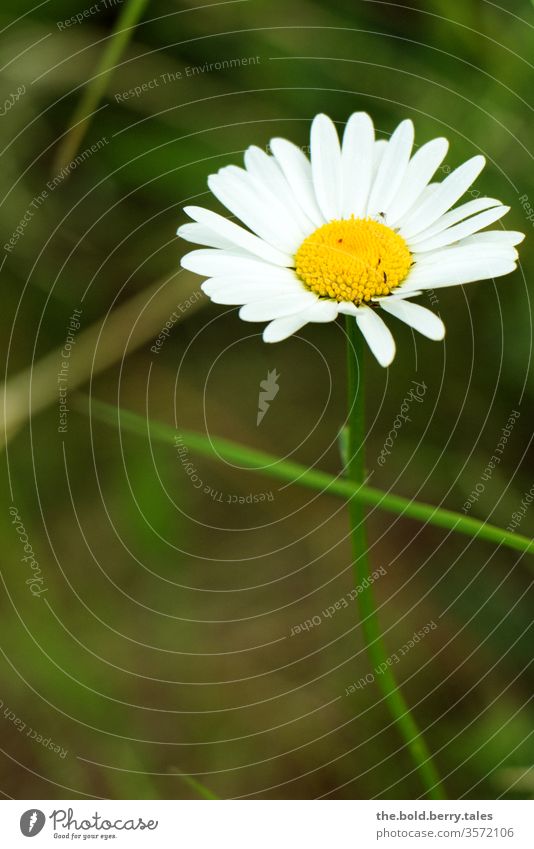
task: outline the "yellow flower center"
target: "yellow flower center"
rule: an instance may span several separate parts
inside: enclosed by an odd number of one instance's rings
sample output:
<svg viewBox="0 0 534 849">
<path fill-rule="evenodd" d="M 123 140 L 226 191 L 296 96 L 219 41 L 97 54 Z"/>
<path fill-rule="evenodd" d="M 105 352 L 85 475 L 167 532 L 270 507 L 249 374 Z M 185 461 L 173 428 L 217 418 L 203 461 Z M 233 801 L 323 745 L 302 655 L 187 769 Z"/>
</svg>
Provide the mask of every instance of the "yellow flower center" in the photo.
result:
<svg viewBox="0 0 534 849">
<path fill-rule="evenodd" d="M 409 270 L 412 260 L 407 244 L 401 236 L 384 224 L 370 219 L 352 218 L 347 220 L 335 220 L 321 226 L 303 241 L 295 255 L 296 273 L 309 289 L 321 296 L 340 301 L 349 301 L 357 304 L 370 301 L 373 297 L 387 295 L 404 280 Z"/>
</svg>

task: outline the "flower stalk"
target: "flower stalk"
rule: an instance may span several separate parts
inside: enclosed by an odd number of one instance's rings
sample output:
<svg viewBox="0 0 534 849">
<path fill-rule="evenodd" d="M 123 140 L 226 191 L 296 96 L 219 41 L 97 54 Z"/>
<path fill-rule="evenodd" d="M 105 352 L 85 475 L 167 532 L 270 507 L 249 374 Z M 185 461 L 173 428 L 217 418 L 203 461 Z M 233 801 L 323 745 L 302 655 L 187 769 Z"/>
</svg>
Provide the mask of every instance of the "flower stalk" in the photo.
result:
<svg viewBox="0 0 534 849">
<path fill-rule="evenodd" d="M 348 504 L 352 538 L 354 578 L 357 586 L 363 588 L 357 595 L 365 646 L 373 668 L 383 670 L 376 678 L 394 722 L 408 750 L 428 797 L 432 799 L 445 799 L 445 792 L 427 746 L 402 694 L 391 669 L 387 662 L 388 656 L 383 640 L 377 614 L 372 581 L 368 581 L 371 571 L 367 543 L 364 502 L 355 498 L 350 498 Z M 353 317 L 346 316 L 348 386 L 348 454 L 347 471 L 352 484 L 365 485 L 365 439 L 364 370 L 364 342 Z"/>
</svg>

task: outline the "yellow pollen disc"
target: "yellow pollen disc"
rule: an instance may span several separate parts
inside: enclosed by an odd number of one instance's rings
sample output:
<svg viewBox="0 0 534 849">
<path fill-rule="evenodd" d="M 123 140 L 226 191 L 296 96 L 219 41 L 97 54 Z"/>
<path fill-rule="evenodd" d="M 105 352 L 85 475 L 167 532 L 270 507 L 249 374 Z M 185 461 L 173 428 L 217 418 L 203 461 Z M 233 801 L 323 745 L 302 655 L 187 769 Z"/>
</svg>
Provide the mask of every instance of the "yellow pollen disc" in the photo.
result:
<svg viewBox="0 0 534 849">
<path fill-rule="evenodd" d="M 320 227 L 304 240 L 295 255 L 297 274 L 309 289 L 321 296 L 340 301 L 349 301 L 358 304 L 369 301 L 376 296 L 387 295 L 405 279 L 412 261 L 410 252 L 404 239 L 385 224 L 369 219 L 351 219 L 345 220 L 334 220 Z"/>
</svg>

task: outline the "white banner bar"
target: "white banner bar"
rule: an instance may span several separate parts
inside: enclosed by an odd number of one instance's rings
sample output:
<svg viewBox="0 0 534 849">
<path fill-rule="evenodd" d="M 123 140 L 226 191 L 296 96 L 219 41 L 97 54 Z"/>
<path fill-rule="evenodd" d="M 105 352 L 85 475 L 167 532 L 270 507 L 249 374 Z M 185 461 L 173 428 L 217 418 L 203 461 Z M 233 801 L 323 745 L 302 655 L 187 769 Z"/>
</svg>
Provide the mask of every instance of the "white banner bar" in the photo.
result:
<svg viewBox="0 0 534 849">
<path fill-rule="evenodd" d="M 534 845 L 534 801 L 461 801 L 439 802 L 387 801 L 151 801 L 57 801 L 56 800 L 0 802 L 1 845 L 9 848 L 32 845 L 36 847 L 59 846 L 69 843 L 97 845 L 166 847 L 250 849 L 287 849 L 298 847 L 305 849 L 389 847 L 397 849 L 438 849 L 442 847 L 505 847 L 509 849 L 532 849 Z M 34 837 L 35 844 L 27 843 Z"/>
</svg>

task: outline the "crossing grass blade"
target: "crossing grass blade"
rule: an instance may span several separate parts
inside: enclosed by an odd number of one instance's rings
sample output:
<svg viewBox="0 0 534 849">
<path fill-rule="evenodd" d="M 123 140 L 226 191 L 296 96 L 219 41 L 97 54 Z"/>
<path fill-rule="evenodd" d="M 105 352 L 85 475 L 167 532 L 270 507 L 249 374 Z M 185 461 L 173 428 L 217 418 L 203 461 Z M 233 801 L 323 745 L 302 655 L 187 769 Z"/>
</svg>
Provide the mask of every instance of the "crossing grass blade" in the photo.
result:
<svg viewBox="0 0 534 849">
<path fill-rule="evenodd" d="M 99 105 L 115 68 L 134 32 L 136 26 L 148 4 L 148 0 L 127 0 L 118 20 L 93 77 L 85 89 L 72 117 L 68 131 L 63 137 L 58 149 L 54 162 L 54 173 L 59 172 L 71 162 L 76 155 L 87 132 L 93 116 Z"/>
<path fill-rule="evenodd" d="M 534 540 L 477 519 L 365 485 L 357 486 L 349 480 L 293 462 L 280 459 L 273 455 L 221 438 L 206 437 L 199 433 L 180 429 L 179 433 L 168 425 L 150 420 L 100 401 L 90 399 L 90 414 L 102 422 L 166 445 L 174 445 L 177 435 L 191 449 L 207 457 L 217 457 L 233 462 L 237 462 L 253 470 L 261 467 L 260 474 L 333 495 L 338 495 L 348 500 L 353 499 L 387 512 L 459 533 L 474 539 L 480 539 L 518 551 L 534 554 Z M 88 396 L 78 395 L 73 400 L 73 406 L 81 412 L 87 413 Z"/>
</svg>

